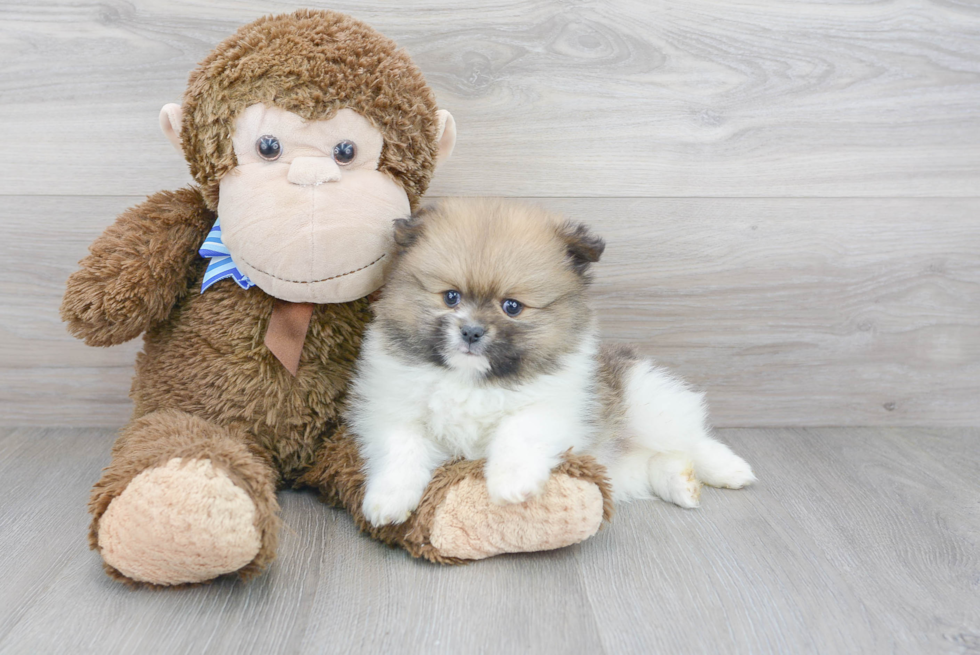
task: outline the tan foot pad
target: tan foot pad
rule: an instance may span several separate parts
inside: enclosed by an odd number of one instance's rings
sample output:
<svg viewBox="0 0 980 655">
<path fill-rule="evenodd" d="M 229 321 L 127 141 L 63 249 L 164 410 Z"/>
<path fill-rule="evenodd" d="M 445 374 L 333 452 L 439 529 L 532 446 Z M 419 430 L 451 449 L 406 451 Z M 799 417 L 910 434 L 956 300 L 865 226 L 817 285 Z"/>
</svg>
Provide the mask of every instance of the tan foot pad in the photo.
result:
<svg viewBox="0 0 980 655">
<path fill-rule="evenodd" d="M 597 484 L 558 473 L 552 476 L 541 496 L 521 504 L 497 506 L 491 502 L 483 479 L 468 478 L 451 487 L 435 515 L 429 542 L 443 555 L 463 559 L 480 559 L 508 552 L 528 552 L 555 549 L 583 541 L 597 532 L 603 519 L 603 499 Z"/>
<path fill-rule="evenodd" d="M 202 582 L 242 568 L 254 559 L 260 548 L 260 535 L 254 524 L 256 509 L 248 494 L 208 460 L 173 458 L 164 466 L 145 470 L 134 478 L 119 497 L 113 500 L 100 520 L 98 542 L 104 561 L 133 580 L 162 585 Z"/>
</svg>

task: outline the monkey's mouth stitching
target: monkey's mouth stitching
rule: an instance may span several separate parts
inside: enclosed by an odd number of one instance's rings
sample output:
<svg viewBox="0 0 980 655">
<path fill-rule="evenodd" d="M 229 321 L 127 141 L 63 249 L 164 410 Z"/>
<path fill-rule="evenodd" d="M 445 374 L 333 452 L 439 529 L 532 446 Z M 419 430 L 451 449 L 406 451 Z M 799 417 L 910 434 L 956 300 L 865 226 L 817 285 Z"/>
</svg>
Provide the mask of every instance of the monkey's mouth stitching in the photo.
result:
<svg viewBox="0 0 980 655">
<path fill-rule="evenodd" d="M 387 254 L 383 254 L 372 262 L 356 269 L 340 274 L 317 280 L 293 280 L 281 277 L 267 272 L 253 265 L 243 258 L 241 260 L 251 268 L 258 272 L 278 280 L 290 283 L 309 284 L 313 284 L 333 280 L 362 271 L 380 262 Z"/>
</svg>

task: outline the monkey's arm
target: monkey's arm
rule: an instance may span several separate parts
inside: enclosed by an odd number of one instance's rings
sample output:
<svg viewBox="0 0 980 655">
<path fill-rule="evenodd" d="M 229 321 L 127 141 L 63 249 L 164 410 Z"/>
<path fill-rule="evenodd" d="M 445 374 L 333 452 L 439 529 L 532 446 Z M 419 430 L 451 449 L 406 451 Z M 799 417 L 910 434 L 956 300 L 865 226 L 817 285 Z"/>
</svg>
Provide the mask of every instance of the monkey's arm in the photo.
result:
<svg viewBox="0 0 980 655">
<path fill-rule="evenodd" d="M 198 189 L 187 188 L 172 192 L 158 192 L 141 204 L 127 210 L 89 247 L 90 253 L 80 263 L 81 268 L 70 276 L 60 312 L 71 333 L 92 346 L 109 346 L 131 340 L 168 316 L 177 300 L 187 291 L 198 249 L 215 221 L 215 215 L 206 207 Z"/>
</svg>

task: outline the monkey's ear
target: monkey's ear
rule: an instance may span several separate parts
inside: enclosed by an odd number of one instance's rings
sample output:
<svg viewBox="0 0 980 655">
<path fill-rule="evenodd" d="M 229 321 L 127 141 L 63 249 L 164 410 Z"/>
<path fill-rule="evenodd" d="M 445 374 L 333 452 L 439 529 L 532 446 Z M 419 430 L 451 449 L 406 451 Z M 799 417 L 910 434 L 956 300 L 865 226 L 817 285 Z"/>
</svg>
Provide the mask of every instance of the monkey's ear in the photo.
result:
<svg viewBox="0 0 980 655">
<path fill-rule="evenodd" d="M 437 136 L 438 150 L 436 160 L 436 167 L 440 166 L 448 160 L 454 149 L 456 141 L 456 126 L 454 118 L 448 111 L 441 109 L 437 111 L 438 123 L 438 132 Z"/>
<path fill-rule="evenodd" d="M 181 139 L 180 137 L 182 121 L 182 108 L 179 104 L 169 103 L 163 107 L 160 113 L 159 118 L 160 125 L 166 137 L 177 150 L 182 153 Z"/>
<path fill-rule="evenodd" d="M 605 248 L 605 243 L 603 239 L 591 233 L 585 225 L 578 223 L 566 223 L 561 230 L 561 236 L 566 244 L 568 257 L 576 273 L 584 274 L 591 263 L 598 262 Z"/>
</svg>

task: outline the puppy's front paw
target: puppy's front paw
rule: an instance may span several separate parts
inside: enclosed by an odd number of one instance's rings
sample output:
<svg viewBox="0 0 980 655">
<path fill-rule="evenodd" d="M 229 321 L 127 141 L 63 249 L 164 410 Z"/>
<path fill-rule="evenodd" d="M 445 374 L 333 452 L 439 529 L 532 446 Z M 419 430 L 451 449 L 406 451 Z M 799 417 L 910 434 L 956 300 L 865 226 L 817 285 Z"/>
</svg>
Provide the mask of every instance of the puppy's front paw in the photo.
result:
<svg viewBox="0 0 980 655">
<path fill-rule="evenodd" d="M 406 521 L 418 506 L 422 494 L 411 488 L 401 487 L 390 485 L 379 485 L 368 488 L 362 507 L 365 517 L 373 526 L 378 527 L 394 524 L 400 524 Z"/>
<path fill-rule="evenodd" d="M 550 469 L 543 467 L 537 467 L 498 463 L 488 463 L 485 473 L 488 493 L 492 502 L 499 505 L 522 503 L 533 497 L 540 495 L 550 476 Z"/>
</svg>

